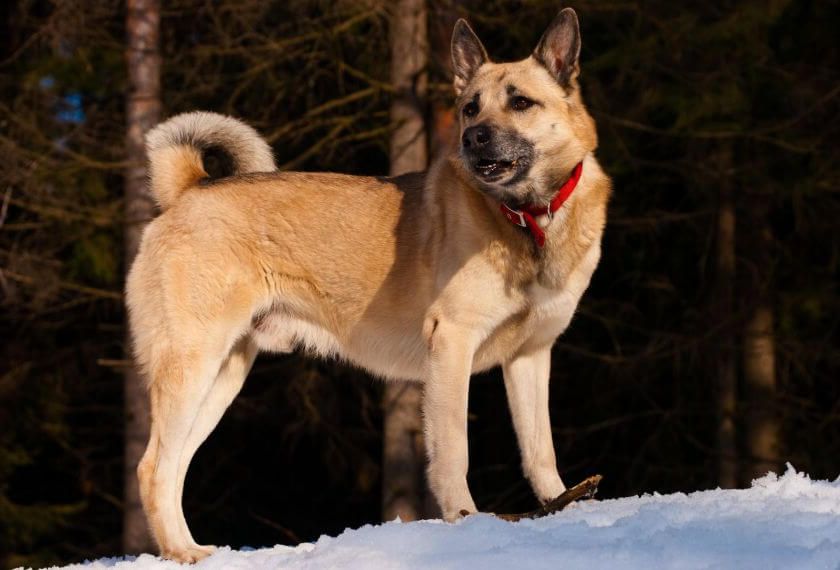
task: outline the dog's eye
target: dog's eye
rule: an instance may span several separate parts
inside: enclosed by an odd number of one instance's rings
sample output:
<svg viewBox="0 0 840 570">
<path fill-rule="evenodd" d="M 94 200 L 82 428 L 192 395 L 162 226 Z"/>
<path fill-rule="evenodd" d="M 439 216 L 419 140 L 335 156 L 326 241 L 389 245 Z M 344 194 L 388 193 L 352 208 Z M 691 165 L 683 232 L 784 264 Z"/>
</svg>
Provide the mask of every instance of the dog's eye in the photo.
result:
<svg viewBox="0 0 840 570">
<path fill-rule="evenodd" d="M 522 96 L 518 96 L 513 98 L 511 102 L 511 106 L 514 110 L 519 111 L 524 111 L 528 109 L 534 105 L 534 101 L 531 100 L 526 97 Z"/>
<path fill-rule="evenodd" d="M 474 101 L 472 101 L 463 106 L 462 112 L 465 117 L 473 117 L 478 114 L 479 109 L 478 104 Z"/>
</svg>

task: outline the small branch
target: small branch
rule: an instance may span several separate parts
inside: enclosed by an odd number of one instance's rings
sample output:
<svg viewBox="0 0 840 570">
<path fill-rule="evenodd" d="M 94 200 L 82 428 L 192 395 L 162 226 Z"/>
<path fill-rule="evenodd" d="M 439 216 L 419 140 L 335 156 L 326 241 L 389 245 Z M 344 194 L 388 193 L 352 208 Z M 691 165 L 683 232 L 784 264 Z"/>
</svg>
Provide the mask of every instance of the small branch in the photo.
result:
<svg viewBox="0 0 840 570">
<path fill-rule="evenodd" d="M 586 479 L 545 504 L 536 510 L 524 513 L 516 514 L 495 514 L 499 518 L 513 522 L 523 519 L 534 519 L 544 517 L 562 510 L 572 503 L 581 499 L 593 497 L 597 490 L 599 484 L 602 479 L 602 475 L 595 475 Z"/>
<path fill-rule="evenodd" d="M 101 358 L 96 361 L 99 366 L 111 368 L 127 368 L 133 366 L 133 362 L 128 359 L 109 359 Z"/>
<path fill-rule="evenodd" d="M 103 213 L 92 208 L 88 208 L 87 211 L 71 211 L 69 206 L 60 205 L 58 206 L 46 205 L 46 206 L 12 197 L 10 204 L 48 219 L 55 219 L 67 223 L 81 221 L 87 224 L 99 227 L 113 227 L 117 220 L 117 217 L 109 213 Z"/>
<path fill-rule="evenodd" d="M 308 149 L 293 159 L 283 164 L 278 166 L 277 170 L 281 171 L 292 170 L 303 163 L 312 156 L 318 153 L 324 147 L 331 143 L 337 136 L 340 132 L 348 126 L 350 119 L 346 121 L 342 121 L 333 127 L 329 133 Z"/>
<path fill-rule="evenodd" d="M 95 297 L 119 301 L 123 301 L 123 294 L 118 292 L 90 287 L 64 281 L 60 281 L 57 283 L 60 288 L 77 292 Z M 0 270 L 0 276 L 6 277 L 12 280 L 29 285 L 38 285 L 39 283 L 35 278 L 4 269 Z"/>
<path fill-rule="evenodd" d="M 0 227 L 2 227 L 5 222 L 12 193 L 12 187 L 7 187 L 2 203 L 0 206 Z"/>
<path fill-rule="evenodd" d="M 302 541 L 294 531 L 285 527 L 252 511 L 249 511 L 250 516 L 269 527 L 278 531 L 295 544 L 300 544 Z"/>
</svg>

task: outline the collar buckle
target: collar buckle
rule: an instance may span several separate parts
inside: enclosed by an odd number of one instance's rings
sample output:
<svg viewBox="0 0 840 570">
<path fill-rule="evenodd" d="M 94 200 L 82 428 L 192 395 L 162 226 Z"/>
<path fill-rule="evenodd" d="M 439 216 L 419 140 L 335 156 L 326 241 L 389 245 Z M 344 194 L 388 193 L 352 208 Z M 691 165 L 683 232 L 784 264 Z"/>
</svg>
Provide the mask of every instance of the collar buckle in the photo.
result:
<svg viewBox="0 0 840 570">
<path fill-rule="evenodd" d="M 515 225 L 525 228 L 528 227 L 524 213 L 520 211 L 512 209 L 506 204 L 502 203 L 502 209 L 503 213 L 508 220 Z"/>
</svg>

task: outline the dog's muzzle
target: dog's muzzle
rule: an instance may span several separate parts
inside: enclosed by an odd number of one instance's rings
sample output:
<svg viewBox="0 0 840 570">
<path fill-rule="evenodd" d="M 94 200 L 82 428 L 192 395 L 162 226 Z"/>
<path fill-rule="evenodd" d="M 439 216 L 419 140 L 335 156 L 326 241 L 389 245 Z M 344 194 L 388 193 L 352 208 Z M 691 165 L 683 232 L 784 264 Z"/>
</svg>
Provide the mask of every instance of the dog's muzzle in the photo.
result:
<svg viewBox="0 0 840 570">
<path fill-rule="evenodd" d="M 482 124 L 469 127 L 463 132 L 461 143 L 461 155 L 465 162 L 481 181 L 485 183 L 502 182 L 505 186 L 519 181 L 527 174 L 534 153 L 533 144 L 515 133 L 494 128 L 488 125 Z"/>
</svg>

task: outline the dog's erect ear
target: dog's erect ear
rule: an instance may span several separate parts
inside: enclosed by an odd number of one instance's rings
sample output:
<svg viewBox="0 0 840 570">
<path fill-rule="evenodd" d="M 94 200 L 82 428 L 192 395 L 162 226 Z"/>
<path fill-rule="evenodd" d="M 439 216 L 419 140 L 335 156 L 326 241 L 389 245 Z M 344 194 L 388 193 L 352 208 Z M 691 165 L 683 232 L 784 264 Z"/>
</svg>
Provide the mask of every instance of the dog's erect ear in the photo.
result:
<svg viewBox="0 0 840 570">
<path fill-rule="evenodd" d="M 581 45 L 579 25 L 577 16 L 573 8 L 565 8 L 559 12 L 543 35 L 533 55 L 538 61 L 544 65 L 563 87 L 568 87 L 572 78 L 576 77 L 579 71 L 578 61 Z"/>
<path fill-rule="evenodd" d="M 480 66 L 489 60 L 486 50 L 476 35 L 464 19 L 460 19 L 455 23 L 451 44 L 451 51 L 454 74 L 454 87 L 457 95 L 460 95 Z"/>
</svg>

